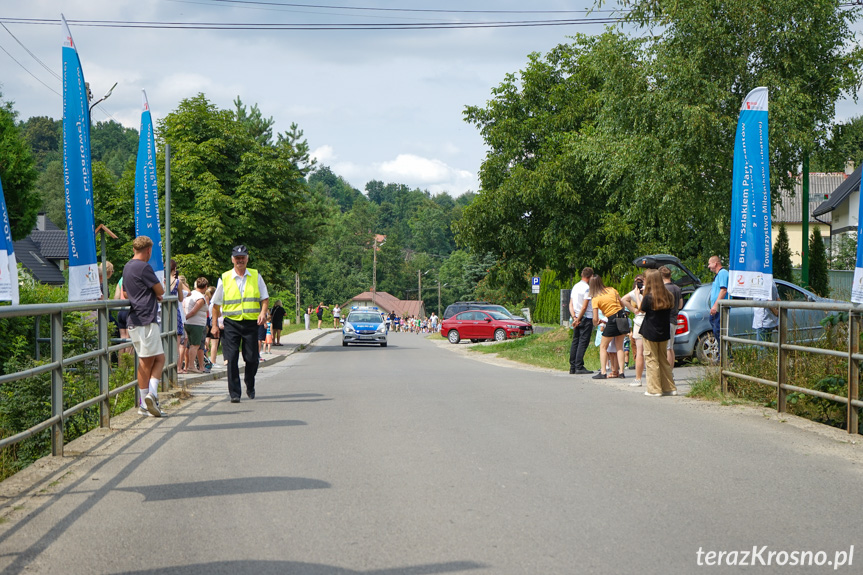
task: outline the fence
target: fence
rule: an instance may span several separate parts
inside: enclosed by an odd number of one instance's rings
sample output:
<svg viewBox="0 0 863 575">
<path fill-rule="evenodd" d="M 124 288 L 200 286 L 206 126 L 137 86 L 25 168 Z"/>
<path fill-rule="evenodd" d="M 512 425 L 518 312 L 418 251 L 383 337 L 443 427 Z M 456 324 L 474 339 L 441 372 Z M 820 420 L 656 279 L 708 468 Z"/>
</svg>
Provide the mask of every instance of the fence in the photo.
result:
<svg viewBox="0 0 863 575">
<path fill-rule="evenodd" d="M 94 405 L 100 405 L 100 427 L 110 427 L 110 398 L 132 388 L 137 388 L 137 380 L 127 383 L 113 390 L 109 390 L 110 360 L 111 354 L 132 346 L 128 340 L 114 340 L 114 346 L 109 338 L 109 310 L 129 307 L 129 300 L 103 300 L 77 303 L 45 304 L 0 307 L 0 318 L 36 317 L 35 342 L 35 356 L 40 356 L 41 338 L 38 331 L 39 319 L 44 316 L 50 316 L 51 331 L 49 340 L 51 357 L 49 362 L 27 370 L 0 376 L 0 385 L 47 373 L 51 373 L 51 417 L 28 429 L 0 440 L 0 449 L 10 446 L 50 428 L 51 436 L 52 455 L 59 456 L 63 454 L 64 420 Z M 63 314 L 71 312 L 95 312 L 97 321 L 98 348 L 64 359 Z M 99 394 L 64 410 L 64 370 L 70 366 L 92 359 L 98 359 Z M 161 375 L 163 390 L 177 382 L 177 350 L 174 344 L 177 328 L 178 296 L 166 296 L 162 303 L 162 337 L 166 358 L 166 364 Z"/>
<path fill-rule="evenodd" d="M 722 392 L 726 394 L 728 387 L 728 376 L 773 387 L 777 390 L 777 412 L 787 412 L 787 393 L 794 392 L 829 400 L 847 405 L 847 432 L 857 435 L 859 427 L 858 409 L 863 407 L 859 394 L 859 361 L 863 360 L 863 356 L 860 352 L 860 326 L 863 319 L 863 307 L 848 303 L 832 302 L 768 301 L 742 300 L 720 300 L 720 375 Z M 798 345 L 789 341 L 789 324 L 788 311 L 797 309 L 842 312 L 848 313 L 848 334 L 846 350 L 842 351 Z M 788 381 L 789 352 L 796 351 L 837 357 L 847 360 L 847 397 L 792 385 Z M 729 335 L 730 309 L 736 307 L 745 308 L 766 307 L 779 310 L 778 342 L 757 341 Z M 730 346 L 733 343 L 777 349 L 777 376 L 775 381 L 734 372 L 728 369 Z"/>
</svg>

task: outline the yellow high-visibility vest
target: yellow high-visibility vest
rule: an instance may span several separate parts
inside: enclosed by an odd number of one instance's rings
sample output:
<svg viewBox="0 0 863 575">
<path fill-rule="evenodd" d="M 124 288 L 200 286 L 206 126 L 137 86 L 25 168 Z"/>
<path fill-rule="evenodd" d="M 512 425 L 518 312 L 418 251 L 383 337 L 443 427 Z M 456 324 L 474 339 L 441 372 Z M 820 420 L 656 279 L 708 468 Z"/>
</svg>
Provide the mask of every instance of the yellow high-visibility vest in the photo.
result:
<svg viewBox="0 0 863 575">
<path fill-rule="evenodd" d="M 247 268 L 247 275 L 243 293 L 241 294 L 232 269 L 222 274 L 223 302 L 220 313 L 227 319 L 238 320 L 257 320 L 261 310 L 260 295 L 257 270 Z"/>
</svg>

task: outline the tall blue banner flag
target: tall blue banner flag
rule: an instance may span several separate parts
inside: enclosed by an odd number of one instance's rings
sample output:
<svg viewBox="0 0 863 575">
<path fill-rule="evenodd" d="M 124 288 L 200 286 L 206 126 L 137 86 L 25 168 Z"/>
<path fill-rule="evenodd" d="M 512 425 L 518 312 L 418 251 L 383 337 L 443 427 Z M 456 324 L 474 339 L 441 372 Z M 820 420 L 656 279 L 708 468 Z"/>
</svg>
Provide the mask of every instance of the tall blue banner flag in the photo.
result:
<svg viewBox="0 0 863 575">
<path fill-rule="evenodd" d="M 0 224 L 3 228 L 0 234 L 0 301 L 9 301 L 14 305 L 19 305 L 19 291 L 17 265 L 11 234 L 11 228 L 1 181 L 0 184 Z"/>
<path fill-rule="evenodd" d="M 767 300 L 771 299 L 773 282 L 771 230 L 772 226 L 769 172 L 768 113 L 768 88 L 760 87 L 751 91 L 746 97 L 741 108 L 734 146 L 731 216 L 731 232 L 728 293 L 732 296 Z"/>
<path fill-rule="evenodd" d="M 78 55 L 65 18 L 61 15 L 64 38 L 62 51 L 64 184 L 66 208 L 69 266 L 69 301 L 101 299 L 101 285 L 98 272 L 96 249 L 93 204 L 88 93 Z"/>
<path fill-rule="evenodd" d="M 861 178 L 861 184 L 860 193 L 858 193 L 858 205 L 857 248 L 857 255 L 851 294 L 851 301 L 854 303 L 863 303 L 863 240 L 863 211 L 863 197 L 859 197 L 863 192 L 863 178 Z"/>
<path fill-rule="evenodd" d="M 143 235 L 150 237 L 154 243 L 150 263 L 160 281 L 164 281 L 164 268 L 158 198 L 156 164 L 156 152 L 152 120 L 147 98 L 146 92 L 143 92 L 143 107 L 136 165 L 135 188 L 135 237 Z"/>
</svg>

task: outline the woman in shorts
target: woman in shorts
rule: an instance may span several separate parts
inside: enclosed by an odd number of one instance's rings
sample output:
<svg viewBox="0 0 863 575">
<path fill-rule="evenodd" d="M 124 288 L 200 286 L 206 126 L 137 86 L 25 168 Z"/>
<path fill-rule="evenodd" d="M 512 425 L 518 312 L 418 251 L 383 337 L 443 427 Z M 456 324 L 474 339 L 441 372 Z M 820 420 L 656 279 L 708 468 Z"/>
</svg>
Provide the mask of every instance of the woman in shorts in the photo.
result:
<svg viewBox="0 0 863 575">
<path fill-rule="evenodd" d="M 624 335 L 629 332 L 628 327 L 622 331 L 616 320 L 625 317 L 628 325 L 628 317 L 619 294 L 616 289 L 605 286 L 601 277 L 598 273 L 589 280 L 589 293 L 593 310 L 593 325 L 599 325 L 599 310 L 608 318 L 608 323 L 603 331 L 600 346 L 600 362 L 601 372 L 593 376 L 594 379 L 604 379 L 608 377 L 607 370 L 608 350 L 610 343 L 614 340 L 620 372 L 612 372 L 611 377 L 625 377 L 623 370 L 624 366 L 624 349 L 623 345 Z"/>
</svg>

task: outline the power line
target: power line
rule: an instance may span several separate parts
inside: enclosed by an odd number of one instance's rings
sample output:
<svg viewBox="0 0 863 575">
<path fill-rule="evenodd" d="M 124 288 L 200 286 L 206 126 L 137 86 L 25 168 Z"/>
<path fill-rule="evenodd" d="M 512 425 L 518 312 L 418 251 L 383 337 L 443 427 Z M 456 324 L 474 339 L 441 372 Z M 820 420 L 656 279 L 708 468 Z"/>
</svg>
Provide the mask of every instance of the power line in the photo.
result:
<svg viewBox="0 0 863 575">
<path fill-rule="evenodd" d="M 611 24 L 620 22 L 622 18 L 609 17 L 605 18 L 588 18 L 533 20 L 459 22 L 399 23 L 367 23 L 287 24 L 255 23 L 129 21 L 121 20 L 67 20 L 68 23 L 83 27 L 199 30 L 236 30 L 311 31 L 356 30 L 360 31 L 387 30 L 422 30 L 490 28 L 535 27 L 598 24 Z M 60 20 L 46 19 L 12 18 L 0 18 L 0 22 L 19 24 L 48 25 L 56 25 Z"/>
<path fill-rule="evenodd" d="M 51 74 L 57 79 L 59 80 L 61 79 L 60 75 L 55 72 L 49 67 L 30 50 L 4 25 L 1 21 L 0 24 L 13 39 L 35 60 L 46 70 Z"/>
<path fill-rule="evenodd" d="M 591 10 L 587 9 L 573 10 L 470 10 L 436 9 L 389 8 L 371 7 L 362 7 L 338 5 L 327 5 L 281 2 L 257 0 L 209 0 L 213 3 L 248 5 L 257 5 L 287 7 L 324 9 L 354 11 L 413 13 L 463 14 L 566 14 L 600 12 L 616 12 L 619 10 L 609 9 L 604 9 Z"/>
<path fill-rule="evenodd" d="M 57 95 L 62 97 L 62 95 L 47 84 L 30 71 L 30 70 L 15 58 L 0 44 L 0 49 L 4 52 L 17 64 L 35 79 Z"/>
</svg>

